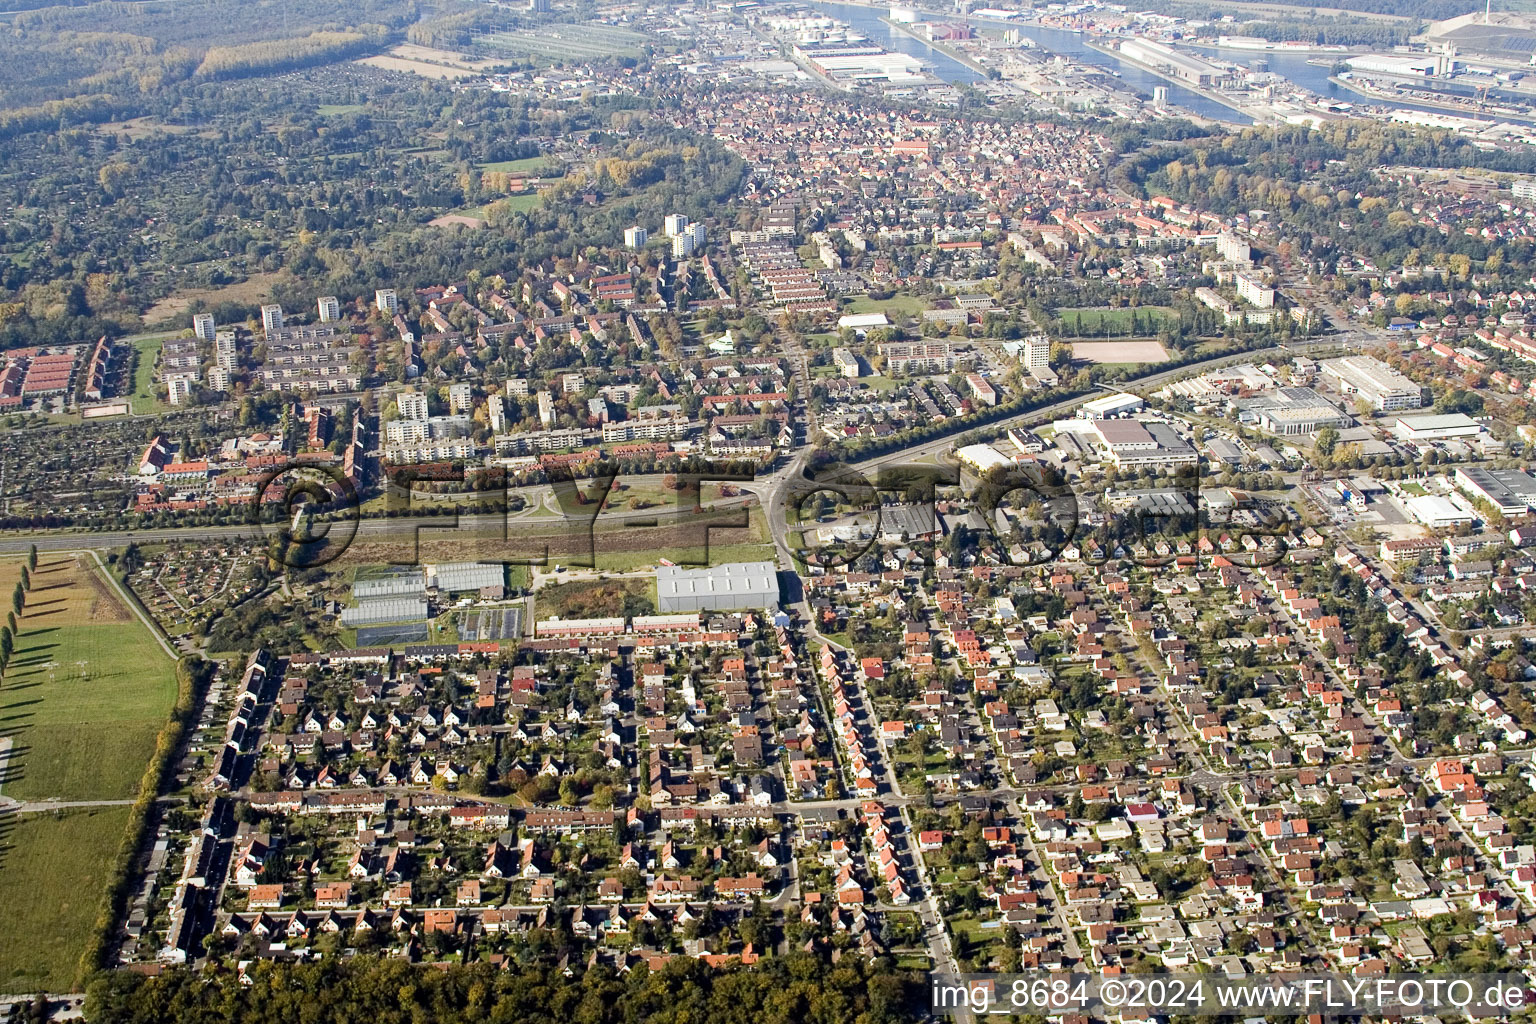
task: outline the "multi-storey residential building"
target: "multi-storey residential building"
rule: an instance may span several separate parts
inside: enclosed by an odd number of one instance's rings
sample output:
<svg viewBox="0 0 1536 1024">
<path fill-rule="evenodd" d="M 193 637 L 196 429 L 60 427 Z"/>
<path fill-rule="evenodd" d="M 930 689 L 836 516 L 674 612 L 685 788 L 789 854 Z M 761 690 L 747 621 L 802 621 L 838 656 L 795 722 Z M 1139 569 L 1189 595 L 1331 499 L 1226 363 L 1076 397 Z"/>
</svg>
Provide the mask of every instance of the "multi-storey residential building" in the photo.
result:
<svg viewBox="0 0 1536 1024">
<path fill-rule="evenodd" d="M 423 421 L 429 418 L 429 409 L 427 395 L 414 391 L 406 391 L 397 396 L 396 403 L 400 418 L 404 420 Z"/>
<path fill-rule="evenodd" d="M 281 306 L 276 304 L 270 304 L 261 306 L 260 311 L 263 329 L 269 335 L 284 328 L 284 315 Z"/>
</svg>

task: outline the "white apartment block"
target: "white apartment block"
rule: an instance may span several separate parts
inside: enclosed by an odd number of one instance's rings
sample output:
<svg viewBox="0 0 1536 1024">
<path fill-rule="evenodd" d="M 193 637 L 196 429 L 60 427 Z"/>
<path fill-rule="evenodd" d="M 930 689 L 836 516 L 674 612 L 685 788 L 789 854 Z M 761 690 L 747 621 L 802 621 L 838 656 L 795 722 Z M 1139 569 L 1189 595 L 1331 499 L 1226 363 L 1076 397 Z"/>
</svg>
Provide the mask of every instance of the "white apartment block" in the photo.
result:
<svg viewBox="0 0 1536 1024">
<path fill-rule="evenodd" d="M 1265 284 L 1256 276 L 1241 272 L 1235 275 L 1236 287 L 1239 297 L 1256 307 L 1265 309 L 1272 308 L 1274 304 L 1275 290 Z"/>
<path fill-rule="evenodd" d="M 210 314 L 203 313 L 194 315 L 193 320 L 193 328 L 195 336 L 199 339 L 205 341 L 214 341 L 216 333 L 215 318 Z"/>
<path fill-rule="evenodd" d="M 375 291 L 375 308 L 391 316 L 397 313 L 399 308 L 396 292 L 392 289 L 380 289 Z"/>
<path fill-rule="evenodd" d="M 269 334 L 282 329 L 284 325 L 284 315 L 281 306 L 276 304 L 270 304 L 261 306 L 260 311 L 263 331 Z"/>
<path fill-rule="evenodd" d="M 1051 343 L 1048 337 L 1043 335 L 1031 335 L 1025 341 L 1022 351 L 1024 368 L 1032 373 L 1049 368 Z"/>
<path fill-rule="evenodd" d="M 858 357 L 850 350 L 844 347 L 838 347 L 833 350 L 832 356 L 833 362 L 842 377 L 851 379 L 859 377 L 861 370 Z"/>
<path fill-rule="evenodd" d="M 396 401 L 400 420 L 423 421 L 429 419 L 429 408 L 427 396 L 422 393 L 414 391 L 408 391 L 398 394 Z"/>
<path fill-rule="evenodd" d="M 238 359 L 236 340 L 236 335 L 234 331 L 216 331 L 214 339 L 214 355 L 216 366 L 232 374 L 237 369 Z"/>
<path fill-rule="evenodd" d="M 663 225 L 665 235 L 670 238 L 674 238 L 685 232 L 689 225 L 689 218 L 679 214 L 669 214 L 664 219 Z"/>
<path fill-rule="evenodd" d="M 195 374 L 177 374 L 166 379 L 168 403 L 173 406 L 179 406 L 185 404 L 191 396 L 193 387 L 197 379 Z"/>
<path fill-rule="evenodd" d="M 504 433 L 507 427 L 505 401 L 500 394 L 491 394 L 487 402 L 487 414 L 488 424 L 493 433 Z"/>
<path fill-rule="evenodd" d="M 331 323 L 341 319 L 341 306 L 337 296 L 327 296 L 319 298 L 317 304 L 319 319 L 321 323 Z"/>
<path fill-rule="evenodd" d="M 604 424 L 602 428 L 602 438 L 605 443 L 619 443 L 637 440 L 664 440 L 686 435 L 692 427 L 692 423 L 686 416 L 678 415 L 668 418 L 644 418 Z"/>
<path fill-rule="evenodd" d="M 1218 252 L 1223 259 L 1235 263 L 1245 264 L 1251 262 L 1251 248 L 1247 242 L 1228 233 L 1223 233 L 1218 237 L 1217 244 Z"/>
<path fill-rule="evenodd" d="M 555 414 L 553 398 L 548 390 L 538 392 L 538 408 L 541 424 L 547 429 L 554 425 L 555 419 Z"/>
<path fill-rule="evenodd" d="M 645 228 L 638 226 L 633 226 L 626 229 L 624 237 L 624 242 L 626 247 L 634 249 L 642 248 L 648 241 L 648 232 Z"/>
<path fill-rule="evenodd" d="M 469 412 L 472 408 L 473 398 L 472 386 L 467 383 L 456 383 L 449 386 L 448 393 L 450 415 L 456 415 Z"/>
</svg>

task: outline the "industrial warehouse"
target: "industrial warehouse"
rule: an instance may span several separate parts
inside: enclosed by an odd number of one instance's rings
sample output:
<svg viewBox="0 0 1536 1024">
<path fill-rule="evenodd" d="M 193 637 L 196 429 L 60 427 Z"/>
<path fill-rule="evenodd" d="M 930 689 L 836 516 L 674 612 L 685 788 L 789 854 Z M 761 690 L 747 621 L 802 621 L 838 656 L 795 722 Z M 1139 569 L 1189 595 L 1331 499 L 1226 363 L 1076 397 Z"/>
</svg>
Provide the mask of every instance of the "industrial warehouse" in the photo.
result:
<svg viewBox="0 0 1536 1024">
<path fill-rule="evenodd" d="M 766 562 L 730 563 L 708 568 L 686 569 L 675 566 L 662 566 L 657 569 L 657 608 L 662 613 L 700 611 L 726 611 L 753 608 L 773 609 L 777 607 L 780 598 L 775 563 Z"/>
<path fill-rule="evenodd" d="M 1127 58 L 1169 75 L 1173 78 L 1193 86 L 1217 86 L 1227 84 L 1232 77 L 1231 71 L 1199 57 L 1178 52 L 1166 45 L 1145 39 L 1135 38 L 1121 41 L 1119 45 L 1119 53 Z"/>
</svg>

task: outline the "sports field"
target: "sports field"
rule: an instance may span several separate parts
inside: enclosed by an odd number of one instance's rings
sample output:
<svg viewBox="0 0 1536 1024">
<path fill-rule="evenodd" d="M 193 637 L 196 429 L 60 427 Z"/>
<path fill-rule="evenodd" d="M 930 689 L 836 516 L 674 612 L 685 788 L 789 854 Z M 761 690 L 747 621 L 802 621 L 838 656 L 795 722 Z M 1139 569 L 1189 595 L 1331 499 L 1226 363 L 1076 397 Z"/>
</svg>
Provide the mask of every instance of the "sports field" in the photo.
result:
<svg viewBox="0 0 1536 1024">
<path fill-rule="evenodd" d="M 12 747 L 4 775 L 0 777 L 0 794 L 19 800 L 131 800 L 176 698 L 175 663 L 121 601 L 86 556 L 45 555 L 34 573 L 11 663 L 0 682 L 0 735 L 11 739 Z M 18 560 L 0 561 L 0 617 L 9 610 L 9 599 L 23 564 Z"/>
<path fill-rule="evenodd" d="M 1155 341 L 1100 342 L 1072 342 L 1071 347 L 1073 359 L 1102 364 L 1126 364 L 1159 363 L 1167 360 L 1168 356 L 1162 345 Z"/>
</svg>

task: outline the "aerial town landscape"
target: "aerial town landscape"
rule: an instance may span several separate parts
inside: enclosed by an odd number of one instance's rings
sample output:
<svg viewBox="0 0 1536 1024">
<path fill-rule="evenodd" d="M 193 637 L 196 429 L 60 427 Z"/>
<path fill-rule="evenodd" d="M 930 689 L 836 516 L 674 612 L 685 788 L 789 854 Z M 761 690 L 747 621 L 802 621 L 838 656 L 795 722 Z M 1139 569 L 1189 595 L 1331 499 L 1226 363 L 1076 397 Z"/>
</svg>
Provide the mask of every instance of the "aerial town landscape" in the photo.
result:
<svg viewBox="0 0 1536 1024">
<path fill-rule="evenodd" d="M 946 1005 L 955 978 L 997 997 L 1012 979 L 1491 977 L 1536 986 L 1536 76 L 1536 12 L 1439 0 L 1317 8 L 1259 2 L 907 4 L 707 0 L 658 5 L 592 0 L 181 0 L 68 4 L 0 0 L 0 593 L 0 1017 L 8 1021 L 763 1021 L 879 1024 L 941 1019 L 1168 1021 L 1216 1011 L 1161 1004 Z"/>
</svg>

